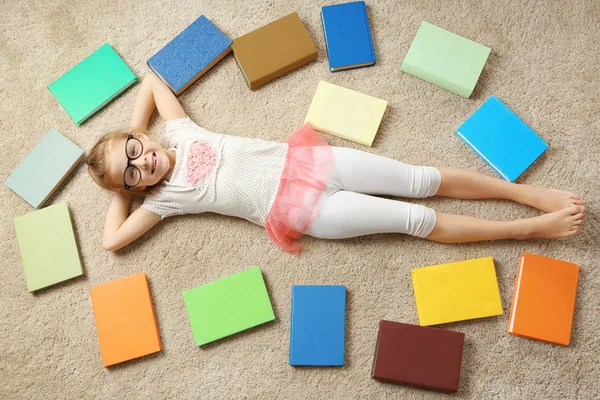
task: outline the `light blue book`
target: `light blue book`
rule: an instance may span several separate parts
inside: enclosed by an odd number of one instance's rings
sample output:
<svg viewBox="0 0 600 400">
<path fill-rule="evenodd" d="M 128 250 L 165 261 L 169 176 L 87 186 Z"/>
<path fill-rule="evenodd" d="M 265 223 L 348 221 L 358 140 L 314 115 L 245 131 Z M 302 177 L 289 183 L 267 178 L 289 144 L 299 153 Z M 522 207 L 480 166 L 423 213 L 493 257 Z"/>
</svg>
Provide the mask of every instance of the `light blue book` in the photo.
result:
<svg viewBox="0 0 600 400">
<path fill-rule="evenodd" d="M 84 151 L 54 129 L 50 129 L 36 146 L 8 177 L 5 182 L 6 186 L 15 192 L 35 208 L 41 208 L 56 190 L 71 174 L 84 158 Z"/>
<path fill-rule="evenodd" d="M 176 95 L 180 94 L 224 57 L 231 52 L 232 41 L 207 18 L 203 14 L 147 61 L 148 65 L 167 85 Z"/>
<path fill-rule="evenodd" d="M 346 290 L 346 286 L 333 286 L 293 285 L 292 290 L 292 303 L 289 364 L 295 366 L 344 366 L 344 345 Z"/>
<path fill-rule="evenodd" d="M 513 182 L 548 148 L 548 144 L 541 138 L 493 94 L 481 107 L 456 130 L 456 134 L 505 180 Z"/>
</svg>

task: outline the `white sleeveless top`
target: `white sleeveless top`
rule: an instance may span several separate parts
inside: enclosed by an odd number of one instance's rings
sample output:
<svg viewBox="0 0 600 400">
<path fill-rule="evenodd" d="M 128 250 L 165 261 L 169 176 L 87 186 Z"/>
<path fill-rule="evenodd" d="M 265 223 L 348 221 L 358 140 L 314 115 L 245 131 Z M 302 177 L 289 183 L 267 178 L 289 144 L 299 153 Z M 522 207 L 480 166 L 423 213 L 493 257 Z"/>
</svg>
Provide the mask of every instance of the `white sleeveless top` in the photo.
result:
<svg viewBox="0 0 600 400">
<path fill-rule="evenodd" d="M 275 199 L 284 167 L 288 148 L 288 144 L 219 134 L 208 131 L 196 125 L 190 117 L 166 121 L 166 138 L 170 146 L 176 153 L 176 162 L 169 181 L 163 181 L 145 198 L 142 207 L 157 214 L 162 218 L 180 214 L 211 212 L 243 218 L 256 224 L 263 226 Z"/>
</svg>

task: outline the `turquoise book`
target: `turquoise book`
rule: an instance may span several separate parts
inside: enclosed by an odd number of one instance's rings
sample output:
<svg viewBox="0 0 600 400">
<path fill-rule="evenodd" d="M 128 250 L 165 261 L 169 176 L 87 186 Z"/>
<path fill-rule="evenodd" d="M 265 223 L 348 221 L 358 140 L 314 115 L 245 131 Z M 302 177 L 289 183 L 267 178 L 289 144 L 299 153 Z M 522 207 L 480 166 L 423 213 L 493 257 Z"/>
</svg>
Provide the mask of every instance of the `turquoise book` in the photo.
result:
<svg viewBox="0 0 600 400">
<path fill-rule="evenodd" d="M 322 7 L 321 18 L 331 73 L 335 72 L 355 68 L 375 65 L 376 60 L 366 6 L 364 1 L 357 1 L 348 3 L 338 4 Z"/>
<path fill-rule="evenodd" d="M 112 47 L 107 43 L 101 47 L 47 87 L 78 127 L 89 118 L 137 82 L 137 77 Z"/>
<path fill-rule="evenodd" d="M 84 150 L 79 147 L 54 129 L 50 129 L 41 140 L 7 178 L 4 184 L 35 208 L 43 207 L 47 201 L 81 163 L 85 156 Z"/>
<path fill-rule="evenodd" d="M 184 301 L 196 345 L 200 346 L 268 322 L 274 320 L 275 317 L 260 267 L 252 267 L 236 274 L 219 279 L 187 291 L 183 293 Z"/>
<path fill-rule="evenodd" d="M 28 291 L 32 292 L 74 278 L 83 274 L 83 270 L 67 203 L 60 203 L 14 218 L 14 226 L 23 269 Z"/>
<path fill-rule="evenodd" d="M 345 328 L 346 287 L 341 285 L 293 285 L 292 293 L 289 364 L 293 366 L 344 366 Z"/>
<path fill-rule="evenodd" d="M 548 144 L 542 139 L 511 110 L 493 94 L 486 102 L 456 130 L 456 134 L 489 165 L 492 169 L 506 181 L 513 182 L 536 160 L 547 150 Z"/>
<path fill-rule="evenodd" d="M 401 71 L 409 74 L 443 88 L 468 99 L 473 91 L 490 53 L 491 49 L 485 46 L 424 21 L 420 26 L 401 66 Z"/>
<path fill-rule="evenodd" d="M 147 61 L 148 65 L 157 76 L 161 78 L 176 95 L 180 94 L 228 54 L 232 51 L 232 41 L 207 18 L 203 14 Z"/>
</svg>

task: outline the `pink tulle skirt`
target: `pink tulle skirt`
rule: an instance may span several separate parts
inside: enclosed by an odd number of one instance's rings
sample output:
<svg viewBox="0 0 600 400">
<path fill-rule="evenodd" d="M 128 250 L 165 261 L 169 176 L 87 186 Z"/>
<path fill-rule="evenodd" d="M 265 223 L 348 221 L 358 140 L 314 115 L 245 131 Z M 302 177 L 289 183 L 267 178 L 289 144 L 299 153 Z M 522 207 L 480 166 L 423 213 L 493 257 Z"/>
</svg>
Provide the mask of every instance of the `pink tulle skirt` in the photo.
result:
<svg viewBox="0 0 600 400">
<path fill-rule="evenodd" d="M 322 191 L 325 187 L 325 182 L 332 172 L 334 158 L 332 149 L 322 137 L 312 129 L 310 124 L 306 124 L 292 134 L 288 142 L 289 148 L 277 195 L 265 223 L 265 227 L 269 237 L 278 247 L 291 254 L 298 255 L 302 247 L 296 240 L 310 229 L 319 214 L 319 205 Z"/>
</svg>

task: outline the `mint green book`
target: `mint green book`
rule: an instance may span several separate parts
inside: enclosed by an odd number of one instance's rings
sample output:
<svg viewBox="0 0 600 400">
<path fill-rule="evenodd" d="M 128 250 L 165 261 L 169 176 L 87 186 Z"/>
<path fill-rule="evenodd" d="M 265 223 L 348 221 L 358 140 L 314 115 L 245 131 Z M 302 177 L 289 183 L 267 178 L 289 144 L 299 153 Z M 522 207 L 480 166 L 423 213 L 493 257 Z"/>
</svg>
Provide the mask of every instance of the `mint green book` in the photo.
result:
<svg viewBox="0 0 600 400">
<path fill-rule="evenodd" d="M 194 337 L 197 347 L 270 321 L 275 319 L 272 307 L 262 275 L 260 267 L 254 267 L 238 273 L 206 284 L 190 290 L 183 293 L 184 300 Z"/>
<path fill-rule="evenodd" d="M 28 292 L 32 292 L 78 276 L 83 274 L 80 258 L 73 230 L 69 209 L 67 203 L 60 203 L 14 218 L 14 225 Z"/>
<path fill-rule="evenodd" d="M 137 82 L 137 77 L 110 45 L 106 43 L 101 47 L 54 82 L 47 87 L 78 126 Z"/>
<path fill-rule="evenodd" d="M 64 182 L 81 163 L 85 156 L 84 150 L 79 147 L 54 129 L 50 129 L 42 139 L 8 177 L 5 181 L 5 185 L 11 189 L 35 208 L 40 208 Z"/>
<path fill-rule="evenodd" d="M 423 21 L 401 66 L 402 71 L 443 88 L 468 99 L 473 91 L 491 50 L 487 47 L 426 22 Z"/>
</svg>

